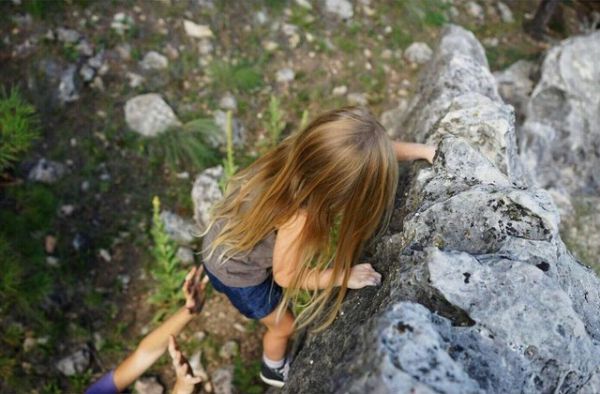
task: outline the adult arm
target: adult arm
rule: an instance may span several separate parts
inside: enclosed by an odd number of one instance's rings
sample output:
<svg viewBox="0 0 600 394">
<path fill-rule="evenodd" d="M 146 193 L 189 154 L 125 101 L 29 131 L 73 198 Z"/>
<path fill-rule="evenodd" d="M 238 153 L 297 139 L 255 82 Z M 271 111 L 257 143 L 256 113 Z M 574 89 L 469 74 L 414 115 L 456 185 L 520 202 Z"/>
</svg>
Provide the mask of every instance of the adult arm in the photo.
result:
<svg viewBox="0 0 600 394">
<path fill-rule="evenodd" d="M 181 308 L 158 327 L 145 337 L 139 344 L 135 351 L 119 364 L 112 374 L 113 381 L 118 391 L 124 390 L 148 369 L 167 349 L 170 336 L 179 334 L 182 330 L 202 308 L 205 300 L 204 293 L 208 278 L 206 276 L 202 278 L 202 267 L 198 268 L 194 267 L 187 275 L 183 287 L 183 291 L 185 296 L 186 302 L 185 306 Z"/>
</svg>

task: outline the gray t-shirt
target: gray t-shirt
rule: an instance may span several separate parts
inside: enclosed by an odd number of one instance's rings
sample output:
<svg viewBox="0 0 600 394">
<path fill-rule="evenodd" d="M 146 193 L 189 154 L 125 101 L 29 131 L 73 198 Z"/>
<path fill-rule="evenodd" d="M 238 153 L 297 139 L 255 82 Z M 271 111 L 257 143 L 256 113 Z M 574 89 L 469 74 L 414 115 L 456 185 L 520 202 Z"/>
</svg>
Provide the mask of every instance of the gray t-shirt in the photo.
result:
<svg viewBox="0 0 600 394">
<path fill-rule="evenodd" d="M 272 269 L 272 263 L 273 251 L 277 230 L 272 230 L 263 240 L 259 241 L 247 255 L 243 254 L 235 255 L 223 263 L 219 259 L 219 255 L 223 250 L 221 244 L 217 248 L 209 260 L 207 257 L 209 250 L 205 250 L 216 236 L 220 231 L 224 223 L 224 219 L 219 219 L 207 234 L 203 237 L 202 244 L 202 258 L 207 269 L 223 283 L 228 286 L 237 287 L 245 287 L 258 285 L 267 279 Z"/>
</svg>

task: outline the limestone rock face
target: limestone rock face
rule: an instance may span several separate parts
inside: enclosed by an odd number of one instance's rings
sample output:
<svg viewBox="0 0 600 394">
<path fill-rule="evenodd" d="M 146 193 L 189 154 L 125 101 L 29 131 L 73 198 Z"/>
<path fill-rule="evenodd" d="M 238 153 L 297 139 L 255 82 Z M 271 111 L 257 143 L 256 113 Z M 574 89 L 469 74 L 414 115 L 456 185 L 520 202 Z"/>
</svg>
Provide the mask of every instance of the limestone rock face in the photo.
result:
<svg viewBox="0 0 600 394">
<path fill-rule="evenodd" d="M 513 107 L 502 102 L 488 68 L 483 48 L 471 33 L 453 24 L 443 30 L 439 43 L 420 80 L 418 90 L 401 122 L 404 139 L 439 144 L 433 167 L 418 161 L 401 173 L 395 213 L 387 233 L 365 250 L 360 262 L 371 262 L 384 278 L 381 286 L 349 291 L 338 318 L 324 333 L 300 335 L 285 392 L 412 393 L 600 392 L 600 279 L 591 269 L 574 258 L 559 237 L 559 214 L 551 194 L 530 184 L 516 149 Z"/>
<path fill-rule="evenodd" d="M 600 31 L 586 36 L 579 36 L 566 40 L 549 51 L 543 63 L 539 82 L 532 93 L 527 109 L 527 115 L 523 128 L 524 139 L 523 144 L 524 152 L 523 159 L 534 176 L 540 187 L 555 188 L 568 193 L 598 193 L 600 189 L 600 174 L 597 170 L 600 160 L 600 90 L 594 87 L 600 86 L 600 68 L 598 64 L 600 57 Z"/>
<path fill-rule="evenodd" d="M 600 261 L 597 257 L 600 253 L 600 175 L 598 168 L 600 164 L 600 85 L 600 31 L 588 35 L 572 37 L 549 50 L 542 64 L 539 81 L 527 102 L 525 120 L 519 134 L 519 144 L 522 162 L 526 165 L 528 176 L 531 182 L 550 191 L 559 209 L 561 216 L 561 231 L 566 241 L 578 258 L 596 266 L 597 272 L 600 272 Z"/>
</svg>

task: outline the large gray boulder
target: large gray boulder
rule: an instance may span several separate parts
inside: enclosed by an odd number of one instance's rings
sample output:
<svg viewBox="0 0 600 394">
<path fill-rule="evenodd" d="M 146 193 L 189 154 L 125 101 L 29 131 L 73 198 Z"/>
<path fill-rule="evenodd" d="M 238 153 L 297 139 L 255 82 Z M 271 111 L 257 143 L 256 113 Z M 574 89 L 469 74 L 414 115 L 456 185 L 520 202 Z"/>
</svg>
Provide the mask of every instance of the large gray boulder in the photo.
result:
<svg viewBox="0 0 600 394">
<path fill-rule="evenodd" d="M 600 59 L 600 31 L 591 34 L 569 38 L 549 50 L 542 64 L 539 82 L 535 87 L 526 106 L 525 120 L 519 134 L 519 144 L 522 162 L 526 165 L 528 177 L 535 185 L 549 190 L 558 206 L 561 218 L 561 233 L 577 257 L 600 270 L 597 257 L 600 253 L 600 166 Z"/>
<path fill-rule="evenodd" d="M 323 333 L 299 335 L 285 393 L 472 393 L 545 392 L 600 393 L 600 279 L 592 270 L 573 257 L 560 238 L 558 211 L 549 192 L 529 185 L 516 149 L 513 107 L 502 102 L 488 68 L 484 50 L 472 33 L 453 25 L 445 27 L 432 58 L 420 80 L 418 91 L 397 129 L 402 139 L 439 144 L 433 167 L 418 161 L 401 174 L 396 210 L 388 232 L 369 246 L 360 260 L 371 263 L 384 277 L 382 285 L 349 292 L 336 321 Z"/>
</svg>

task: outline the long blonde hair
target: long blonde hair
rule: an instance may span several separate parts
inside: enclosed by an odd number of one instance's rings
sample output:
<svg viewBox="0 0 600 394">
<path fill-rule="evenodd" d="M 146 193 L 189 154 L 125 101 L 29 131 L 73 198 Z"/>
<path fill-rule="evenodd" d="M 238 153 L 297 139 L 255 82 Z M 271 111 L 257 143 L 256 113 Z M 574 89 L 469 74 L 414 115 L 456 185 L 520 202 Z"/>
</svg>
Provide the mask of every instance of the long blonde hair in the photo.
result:
<svg viewBox="0 0 600 394">
<path fill-rule="evenodd" d="M 301 234 L 296 240 L 300 246 L 300 263 L 294 273 L 288 287 L 284 289 L 283 298 L 278 310 L 282 313 L 290 301 L 297 302 L 302 292 L 300 285 L 309 275 L 315 275 L 329 267 L 334 270 L 326 289 L 312 291 L 309 300 L 296 318 L 296 328 L 304 327 L 312 322 L 327 308 L 327 312 L 316 332 L 324 329 L 333 322 L 344 298 L 351 268 L 357 261 L 368 239 L 377 240 L 387 229 L 391 217 L 398 180 L 398 165 L 391 141 L 384 128 L 368 110 L 361 106 L 346 106 L 322 114 L 298 132 L 290 134 L 275 147 L 231 178 L 227 185 L 224 197 L 211 208 L 211 220 L 201 235 L 205 235 L 218 219 L 225 218 L 225 224 L 210 246 L 210 257 L 218 246 L 222 247 L 221 257 L 248 252 L 271 231 L 286 223 L 301 207 L 307 211 L 307 217 Z M 339 223 L 337 246 L 333 248 L 330 241 L 334 224 Z M 342 285 L 335 295 L 334 278 L 343 277 Z M 240 210 L 242 204 L 249 204 L 246 210 Z M 327 302 L 335 297 L 332 306 Z"/>
</svg>

